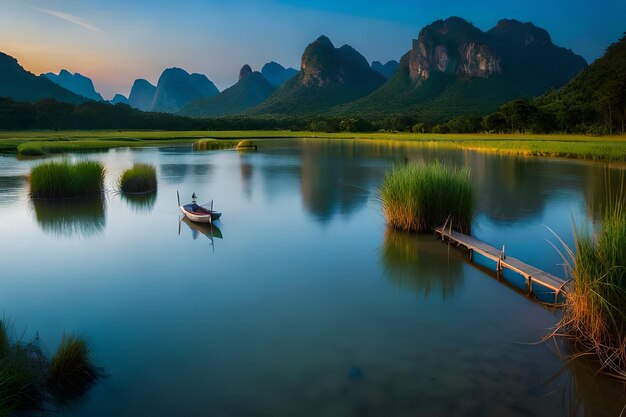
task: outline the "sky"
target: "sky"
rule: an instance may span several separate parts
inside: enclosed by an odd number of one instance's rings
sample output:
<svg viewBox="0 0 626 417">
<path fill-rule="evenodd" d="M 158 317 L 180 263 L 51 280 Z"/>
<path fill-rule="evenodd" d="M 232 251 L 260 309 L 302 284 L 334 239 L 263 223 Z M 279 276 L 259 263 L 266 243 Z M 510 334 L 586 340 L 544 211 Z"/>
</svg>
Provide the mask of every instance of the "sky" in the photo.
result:
<svg viewBox="0 0 626 417">
<path fill-rule="evenodd" d="M 421 28 L 435 20 L 455 16 L 463 17 L 481 29 L 488 30 L 503 18 L 530 21 L 547 30 L 556 44 L 571 49 L 591 62 L 602 55 L 607 46 L 619 39 L 626 30 L 626 0 L 389 0 L 385 1 L 349 0 L 164 0 L 141 1 L 120 0 L 0 0 L 0 51 L 16 57 L 22 66 L 35 74 L 66 69 L 91 77 L 98 91 L 107 99 L 119 92 L 127 96 L 135 79 L 143 77 L 155 85 L 163 69 L 174 66 L 205 74 L 222 90 L 235 83 L 241 66 L 248 64 L 259 71 L 264 63 L 274 61 L 299 69 L 301 55 L 306 45 L 322 34 L 327 35 L 337 47 L 349 43 L 371 61 L 397 60 L 410 49 L 412 40 L 417 37 Z"/>
</svg>

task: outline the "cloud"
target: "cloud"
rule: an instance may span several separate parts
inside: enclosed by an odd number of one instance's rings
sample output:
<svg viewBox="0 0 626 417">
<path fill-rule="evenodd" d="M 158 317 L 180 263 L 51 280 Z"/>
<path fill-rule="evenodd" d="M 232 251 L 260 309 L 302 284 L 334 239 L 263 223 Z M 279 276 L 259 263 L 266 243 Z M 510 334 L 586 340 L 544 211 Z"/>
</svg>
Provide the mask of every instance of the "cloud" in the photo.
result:
<svg viewBox="0 0 626 417">
<path fill-rule="evenodd" d="M 62 12 L 46 9 L 35 7 L 29 7 L 32 9 L 61 19 L 66 21 L 77 25 L 95 32 L 103 32 L 103 30 L 93 25 L 78 17 Z"/>
</svg>

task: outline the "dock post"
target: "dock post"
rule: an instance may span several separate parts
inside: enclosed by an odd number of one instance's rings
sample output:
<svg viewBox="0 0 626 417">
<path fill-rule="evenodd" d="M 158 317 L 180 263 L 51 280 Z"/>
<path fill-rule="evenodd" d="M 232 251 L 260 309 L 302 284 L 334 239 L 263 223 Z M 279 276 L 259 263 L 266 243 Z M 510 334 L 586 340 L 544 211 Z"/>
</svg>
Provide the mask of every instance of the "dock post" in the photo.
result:
<svg viewBox="0 0 626 417">
<path fill-rule="evenodd" d="M 533 291 L 532 290 L 532 279 L 530 275 L 527 275 L 526 282 L 528 293 L 527 293 L 529 296 L 532 295 Z"/>
<path fill-rule="evenodd" d="M 496 271 L 497 279 L 499 280 L 501 279 L 502 269 L 502 265 L 500 257 L 497 262 Z"/>
<path fill-rule="evenodd" d="M 469 261 L 472 262 L 473 254 L 473 249 L 469 248 Z"/>
</svg>

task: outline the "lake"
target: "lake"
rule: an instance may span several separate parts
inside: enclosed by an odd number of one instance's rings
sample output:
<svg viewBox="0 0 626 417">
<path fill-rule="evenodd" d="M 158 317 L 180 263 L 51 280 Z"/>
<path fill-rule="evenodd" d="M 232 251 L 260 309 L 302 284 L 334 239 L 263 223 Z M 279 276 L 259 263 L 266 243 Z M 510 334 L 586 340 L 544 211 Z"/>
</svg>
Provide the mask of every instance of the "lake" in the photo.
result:
<svg viewBox="0 0 626 417">
<path fill-rule="evenodd" d="M 438 161 L 469 167 L 480 194 L 471 234 L 498 248 L 505 244 L 507 254 L 564 278 L 563 259 L 551 244 L 560 245 L 548 227 L 572 246 L 572 223 L 592 219 L 604 189 L 605 169 L 601 164 L 551 159 L 526 159 L 385 142 L 302 140 L 269 142 L 257 152 L 239 153 L 233 150 L 194 152 L 191 146 L 114 150 L 70 157 L 102 160 L 107 170 L 107 193 L 103 201 L 30 202 L 26 174 L 41 161 L 0 157 L 0 260 L 2 266 L 0 300 L 2 311 L 28 339 L 39 332 L 47 352 L 54 351 L 64 331 L 89 337 L 96 360 L 108 375 L 84 401 L 54 414 L 65 416 L 495 416 L 618 415 L 623 403 L 623 389 L 593 375 L 594 370 L 581 363 L 568 367 L 551 342 L 541 343 L 561 314 L 524 295 L 522 278 L 499 283 L 485 268 L 468 263 L 466 254 L 428 235 L 410 235 L 387 230 L 376 191 L 385 172 L 394 163 Z M 155 164 L 160 187 L 156 196 L 128 199 L 114 192 L 118 175 L 135 161 Z M 178 190 L 185 203 L 195 191 L 199 204 L 211 200 L 223 215 L 215 230 L 182 223 L 175 196 Z"/>
</svg>

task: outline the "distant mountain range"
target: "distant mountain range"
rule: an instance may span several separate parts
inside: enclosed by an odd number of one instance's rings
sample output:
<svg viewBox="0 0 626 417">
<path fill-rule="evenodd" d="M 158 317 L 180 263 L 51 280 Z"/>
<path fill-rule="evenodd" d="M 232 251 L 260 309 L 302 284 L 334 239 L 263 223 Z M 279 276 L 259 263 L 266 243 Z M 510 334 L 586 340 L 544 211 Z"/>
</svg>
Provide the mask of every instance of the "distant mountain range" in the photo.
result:
<svg viewBox="0 0 626 417">
<path fill-rule="evenodd" d="M 347 45 L 337 48 L 332 43 L 326 36 L 322 36 L 307 46 L 301 58 L 301 68 L 298 74 L 287 81 L 272 94 L 265 102 L 249 111 L 250 114 L 261 115 L 265 114 L 282 115 L 307 114 L 322 112 L 340 104 L 348 102 L 367 95 L 382 85 L 385 81 L 384 77 L 372 69 L 365 58 L 353 48 Z"/>
<path fill-rule="evenodd" d="M 76 94 L 95 101 L 104 101 L 103 97 L 95 90 L 94 85 L 91 79 L 78 73 L 72 74 L 63 68 L 58 75 L 51 72 L 42 75 L 64 88 Z"/>
<path fill-rule="evenodd" d="M 274 91 L 277 88 L 272 84 L 259 72 L 253 72 L 249 65 L 244 65 L 240 71 L 238 82 L 218 95 L 193 101 L 185 106 L 178 114 L 196 117 L 223 116 L 222 115 L 239 113 L 261 103 L 269 97 Z"/>
<path fill-rule="evenodd" d="M 136 108 L 143 111 L 151 111 L 153 106 L 153 101 L 156 90 L 156 86 L 152 85 L 151 83 L 144 79 L 137 79 L 133 84 L 128 100 L 128 104 L 132 107 Z"/>
<path fill-rule="evenodd" d="M 271 84 L 276 87 L 281 85 L 288 80 L 295 76 L 298 72 L 295 68 L 286 68 L 273 61 L 265 64 L 262 68 L 261 73 L 266 80 Z"/>
<path fill-rule="evenodd" d="M 165 70 L 159 78 L 152 102 L 151 111 L 162 112 L 175 113 L 187 104 L 196 99 L 219 95 L 219 91 L 215 85 L 204 75 L 200 74 L 190 74 L 184 70 L 179 68 L 170 68 Z"/>
<path fill-rule="evenodd" d="M 371 68 L 379 73 L 388 80 L 394 75 L 397 70 L 399 66 L 398 62 L 394 60 L 391 60 L 384 64 L 380 63 L 382 62 L 376 61 L 372 62 Z"/>
<path fill-rule="evenodd" d="M 116 94 L 110 101 L 111 104 L 129 104 L 128 98 L 121 94 Z"/>
<path fill-rule="evenodd" d="M 71 103 L 76 104 L 84 102 L 89 99 L 76 94 L 56 84 L 44 76 L 37 76 L 27 71 L 19 65 L 16 59 L 3 53 L 0 53 L 0 97 L 7 97 L 19 101 L 34 102 L 43 99 L 49 98 Z"/>
<path fill-rule="evenodd" d="M 551 88 L 559 88 L 587 66 L 584 58 L 552 43 L 548 32 L 529 23 L 523 23 L 513 20 L 502 20 L 491 30 L 484 32 L 458 16 L 444 20 L 439 20 L 423 28 L 411 49 L 402 57 L 397 72 L 385 85 L 367 97 L 332 110 L 336 114 L 347 114 L 375 116 L 408 113 L 420 116 L 426 120 L 441 120 L 459 115 L 482 115 L 496 110 L 500 105 L 514 98 L 536 96 Z"/>
<path fill-rule="evenodd" d="M 327 36 L 321 36 L 306 47 L 301 58 L 300 70 L 285 68 L 272 60 L 256 72 L 246 65 L 241 70 L 238 82 L 220 93 L 214 83 L 203 74 L 190 74 L 181 68 L 167 68 L 161 75 L 156 86 L 143 79 L 135 80 L 128 98 L 118 94 L 110 102 L 114 104 L 123 103 L 144 111 L 164 112 L 201 117 L 233 115 L 266 116 L 362 116 L 370 119 L 405 114 L 425 120 L 435 122 L 461 115 L 483 115 L 493 112 L 502 104 L 516 98 L 537 96 L 562 86 L 587 67 L 586 61 L 570 50 L 554 45 L 547 31 L 532 24 L 508 19 L 502 20 L 493 28 L 484 32 L 462 18 L 453 17 L 436 21 L 422 29 L 409 50 L 399 61 L 369 62 L 349 44 L 336 48 Z M 0 96 L 19 101 L 35 101 L 46 98 L 72 103 L 103 99 L 89 78 L 63 70 L 58 74 L 49 73 L 39 77 L 26 71 L 12 57 L 0 53 Z"/>
</svg>

